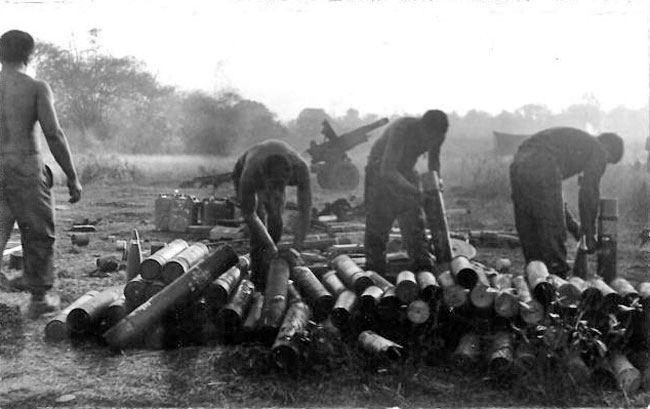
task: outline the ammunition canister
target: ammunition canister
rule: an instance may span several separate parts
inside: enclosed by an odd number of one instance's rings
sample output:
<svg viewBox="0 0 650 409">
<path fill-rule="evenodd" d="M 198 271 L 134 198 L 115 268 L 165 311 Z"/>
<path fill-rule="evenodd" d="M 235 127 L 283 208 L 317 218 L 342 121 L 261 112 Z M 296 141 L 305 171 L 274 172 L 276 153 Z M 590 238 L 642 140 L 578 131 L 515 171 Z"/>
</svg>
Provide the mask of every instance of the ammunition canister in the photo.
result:
<svg viewBox="0 0 650 409">
<path fill-rule="evenodd" d="M 346 286 L 343 283 L 336 274 L 336 271 L 332 270 L 322 275 L 321 280 L 326 289 L 336 298 L 343 292 L 347 290 Z"/>
<path fill-rule="evenodd" d="M 617 253 L 617 230 L 618 214 L 617 199 L 608 199 L 604 198 L 600 200 L 598 223 L 598 240 L 599 244 L 597 254 L 597 273 L 607 283 L 611 282 L 617 275 L 616 257 Z"/>
<path fill-rule="evenodd" d="M 160 321 L 165 313 L 176 306 L 185 304 L 201 295 L 206 286 L 226 270 L 237 263 L 238 257 L 232 248 L 223 244 L 202 261 L 191 269 L 187 274 L 183 275 L 136 309 L 105 333 L 103 337 L 112 348 L 126 348 L 142 340 L 143 336 L 156 322 Z"/>
<path fill-rule="evenodd" d="M 399 273 L 396 280 L 396 293 L 398 297 L 403 302 L 407 304 L 413 301 L 418 298 L 419 294 L 419 287 L 416 281 L 415 274 L 410 271 L 404 270 Z"/>
<path fill-rule="evenodd" d="M 215 323 L 219 331 L 229 335 L 235 334 L 241 330 L 242 325 L 253 299 L 254 285 L 250 280 L 244 279 L 240 283 L 229 302 L 219 311 Z"/>
<path fill-rule="evenodd" d="M 568 281 L 556 275 L 552 274 L 549 276 L 549 280 L 553 286 L 558 295 L 558 303 L 563 307 L 569 307 L 573 305 L 577 305 L 580 301 L 582 297 L 582 293 L 581 289 L 575 286 L 573 282 Z M 578 280 L 582 280 L 579 277 Z"/>
<path fill-rule="evenodd" d="M 602 296 L 602 306 L 605 310 L 605 313 L 614 313 L 618 312 L 619 305 L 623 304 L 625 303 L 624 298 L 608 285 L 605 282 L 605 281 L 599 278 L 594 278 L 588 281 L 590 285 L 599 290 Z"/>
<path fill-rule="evenodd" d="M 252 341 L 255 337 L 261 317 L 264 300 L 264 295 L 260 292 L 255 292 L 252 297 L 251 305 L 245 320 L 242 326 L 243 338 L 248 341 Z"/>
<path fill-rule="evenodd" d="M 479 360 L 481 355 L 480 342 L 480 338 L 477 334 L 471 333 L 467 333 L 462 336 L 458 345 L 453 354 L 453 362 L 457 367 L 468 370 L 475 369 Z"/>
<path fill-rule="evenodd" d="M 90 333 L 93 325 L 101 319 L 110 305 L 122 295 L 123 287 L 113 287 L 102 291 L 82 304 L 76 307 L 69 312 L 67 317 L 66 322 L 71 331 L 78 334 Z"/>
<path fill-rule="evenodd" d="M 416 274 L 416 278 L 419 288 L 420 292 L 420 296 L 423 300 L 427 302 L 431 302 L 439 298 L 442 293 L 442 289 L 439 285 L 433 273 L 426 271 L 421 271 Z"/>
<path fill-rule="evenodd" d="M 470 300 L 473 305 L 480 309 L 487 309 L 493 307 L 495 298 L 497 291 L 490 286 L 490 283 L 485 273 L 482 269 L 478 268 L 476 270 L 477 279 L 476 283 L 470 292 Z"/>
<path fill-rule="evenodd" d="M 288 262 L 281 258 L 276 258 L 271 261 L 267 277 L 261 321 L 261 328 L 265 335 L 271 338 L 275 338 L 288 304 L 287 298 L 288 292 L 288 283 L 290 274 Z"/>
<path fill-rule="evenodd" d="M 274 362 L 281 368 L 289 368 L 296 367 L 305 345 L 301 336 L 307 332 L 307 327 L 310 316 L 310 308 L 304 301 L 297 301 L 290 304 L 288 309 L 273 345 L 271 349 L 274 357 Z"/>
<path fill-rule="evenodd" d="M 386 323 L 390 323 L 396 321 L 399 316 L 400 309 L 403 303 L 396 295 L 396 287 L 391 286 L 384 292 L 381 298 L 377 307 L 377 312 L 380 320 Z"/>
<path fill-rule="evenodd" d="M 128 282 L 140 274 L 142 258 L 141 244 L 137 230 L 133 229 L 132 236 L 127 248 L 126 249 L 126 278 Z"/>
<path fill-rule="evenodd" d="M 385 291 L 389 288 L 393 287 L 394 285 L 385 278 L 378 273 L 374 271 L 368 270 L 370 271 L 367 271 L 368 276 L 370 277 L 374 284 L 376 286 L 380 288 L 384 291 Z"/>
<path fill-rule="evenodd" d="M 308 267 L 303 267 L 299 266 L 293 268 L 290 275 L 294 282 L 300 290 L 308 299 L 313 311 L 314 317 L 318 321 L 325 319 L 332 309 L 334 304 L 334 298 Z"/>
<path fill-rule="evenodd" d="M 528 283 L 532 292 L 533 298 L 544 306 L 548 306 L 555 298 L 555 291 L 552 284 L 548 281 L 550 275 L 545 264 L 540 261 L 530 261 L 526 267 L 525 272 Z"/>
<path fill-rule="evenodd" d="M 640 296 L 638 292 L 627 279 L 620 278 L 615 278 L 609 283 L 610 287 L 616 291 L 625 301 L 628 306 L 640 300 Z"/>
<path fill-rule="evenodd" d="M 88 301 L 98 295 L 98 291 L 91 290 L 84 294 L 63 310 L 45 325 L 45 339 L 48 341 L 53 341 L 55 342 L 62 341 L 68 338 L 70 334 L 70 330 L 67 324 L 67 318 L 69 313 L 73 310 L 83 305 Z"/>
<path fill-rule="evenodd" d="M 183 250 L 168 261 L 162 268 L 161 277 L 163 282 L 168 284 L 187 272 L 192 267 L 195 265 L 208 255 L 209 251 L 207 246 L 202 243 L 194 243 Z"/>
<path fill-rule="evenodd" d="M 359 333 L 358 342 L 362 349 L 373 354 L 376 354 L 386 358 L 389 360 L 394 361 L 401 359 L 403 347 L 400 345 L 386 338 L 385 338 L 371 330 L 367 330 Z"/>
<path fill-rule="evenodd" d="M 373 280 L 347 255 L 339 255 L 333 259 L 332 264 L 342 282 L 349 288 L 354 290 L 356 294 L 361 295 L 365 289 L 373 284 Z"/>
<path fill-rule="evenodd" d="M 243 274 L 239 267 L 233 266 L 208 285 L 204 293 L 204 297 L 210 308 L 215 313 L 227 303 L 232 294 L 239 285 L 243 278 Z"/>
<path fill-rule="evenodd" d="M 338 296 L 330 315 L 332 323 L 339 329 L 344 328 L 348 323 L 357 306 L 358 298 L 355 293 L 350 290 L 346 290 Z"/>
<path fill-rule="evenodd" d="M 443 196 L 440 187 L 440 178 L 436 171 L 421 174 L 421 180 L 422 190 L 426 193 L 424 206 L 425 210 L 426 221 L 432 236 L 432 243 L 434 247 L 436 260 L 439 264 L 449 263 L 452 259 L 453 255 L 447 219 Z"/>
<path fill-rule="evenodd" d="M 474 286 L 478 280 L 478 278 L 475 266 L 471 263 L 467 257 L 463 256 L 455 256 L 451 261 L 450 266 L 450 270 L 452 275 L 457 283 L 466 288 L 471 290 Z"/>
<path fill-rule="evenodd" d="M 417 325 L 425 323 L 429 318 L 431 314 L 431 311 L 428 303 L 420 299 L 416 299 L 410 303 L 407 308 L 407 319 L 412 323 Z"/>
<path fill-rule="evenodd" d="M 370 315 L 375 313 L 381 298 L 384 293 L 382 289 L 374 285 L 372 285 L 365 290 L 363 294 L 359 298 L 359 307 L 360 311 L 366 315 Z"/>
<path fill-rule="evenodd" d="M 162 248 L 142 261 L 140 268 L 141 274 L 144 279 L 150 280 L 154 280 L 159 278 L 162 272 L 162 269 L 165 264 L 175 256 L 188 247 L 188 243 L 184 240 L 180 239 L 175 239 L 166 246 Z"/>
<path fill-rule="evenodd" d="M 511 333 L 503 331 L 498 331 L 494 336 L 491 343 L 488 362 L 489 372 L 493 375 L 503 376 L 507 374 L 512 370 L 514 362 L 514 351 L 512 335 Z"/>
<path fill-rule="evenodd" d="M 466 303 L 469 290 L 457 284 L 456 283 L 450 271 L 445 271 L 438 276 L 438 281 L 443 291 L 443 298 L 446 305 L 451 308 L 456 308 L 460 307 Z"/>
<path fill-rule="evenodd" d="M 106 311 L 105 317 L 107 321 L 107 328 L 109 328 L 116 324 L 122 319 L 130 313 L 133 308 L 127 301 L 125 296 L 122 294 L 119 298 L 109 305 Z"/>
<path fill-rule="evenodd" d="M 126 299 L 128 303 L 134 307 L 139 306 L 147 300 L 146 293 L 147 288 L 149 284 L 149 280 L 144 280 L 141 275 L 137 275 L 137 276 L 128 281 L 124 288 L 124 294 Z"/>
<path fill-rule="evenodd" d="M 517 296 L 519 300 L 519 311 L 522 318 L 527 324 L 536 324 L 540 322 L 544 315 L 544 306 L 531 297 L 530 291 L 526 279 L 522 276 L 515 276 L 512 280 L 514 288 L 516 289 Z"/>
<path fill-rule="evenodd" d="M 631 364 L 625 355 L 619 352 L 613 352 L 609 355 L 608 359 L 612 372 L 620 389 L 631 395 L 638 390 L 641 385 L 641 372 Z"/>
<path fill-rule="evenodd" d="M 490 277 L 491 284 L 497 291 L 494 301 L 494 308 L 496 313 L 501 317 L 510 318 L 518 314 L 519 310 L 519 300 L 515 294 L 515 290 L 512 285 L 512 276 L 508 274 L 497 274 Z"/>
<path fill-rule="evenodd" d="M 536 359 L 535 352 L 531 344 L 526 342 L 519 342 L 515 351 L 515 367 L 521 372 L 526 373 L 530 373 L 534 368 Z"/>
</svg>

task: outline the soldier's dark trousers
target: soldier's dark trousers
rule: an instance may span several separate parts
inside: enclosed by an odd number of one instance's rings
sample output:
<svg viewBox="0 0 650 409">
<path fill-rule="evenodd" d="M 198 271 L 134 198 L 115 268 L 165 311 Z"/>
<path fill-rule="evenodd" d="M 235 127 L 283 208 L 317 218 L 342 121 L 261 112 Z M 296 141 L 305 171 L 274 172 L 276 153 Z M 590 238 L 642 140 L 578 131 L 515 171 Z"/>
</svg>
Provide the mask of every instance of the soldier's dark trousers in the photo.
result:
<svg viewBox="0 0 650 409">
<path fill-rule="evenodd" d="M 567 253 L 565 243 L 567 237 L 562 190 L 562 178 L 559 168 L 550 155 L 542 151 L 529 150 L 517 153 L 510 167 L 510 176 L 515 218 L 515 222 L 526 263 L 535 260 L 544 262 L 550 273 L 564 278 L 570 269 L 566 261 Z"/>
<path fill-rule="evenodd" d="M 51 191 L 53 181 L 50 169 L 39 160 L 34 160 L 32 166 L 28 166 L 30 161 L 26 160 L 22 166 L 11 166 L 5 161 L 0 167 L 0 249 L 4 250 L 13 228 L 14 222 L 17 222 L 20 230 L 24 265 L 23 274 L 27 285 L 33 293 L 44 293 L 52 287 L 54 280 L 54 249 L 55 235 L 53 201 Z"/>
<path fill-rule="evenodd" d="M 261 221 L 266 226 L 272 240 L 277 244 L 280 240 L 283 228 L 283 221 L 282 216 L 285 206 L 285 193 L 283 189 L 282 191 L 262 192 L 257 193 L 258 202 L 256 212 Z M 251 271 L 252 269 L 251 279 L 257 291 L 263 291 L 265 288 L 267 275 L 270 264 L 270 260 L 267 254 L 264 246 L 264 242 L 254 235 L 251 235 L 250 242 Z"/>
<path fill-rule="evenodd" d="M 367 262 L 366 269 L 386 275 L 386 246 L 393 223 L 397 218 L 402 237 L 406 244 L 407 251 L 414 271 L 426 270 L 431 271 L 432 265 L 431 254 L 428 250 L 423 209 L 414 201 L 400 197 L 386 187 L 375 173 L 366 169 L 365 190 L 366 224 L 364 244 Z"/>
</svg>

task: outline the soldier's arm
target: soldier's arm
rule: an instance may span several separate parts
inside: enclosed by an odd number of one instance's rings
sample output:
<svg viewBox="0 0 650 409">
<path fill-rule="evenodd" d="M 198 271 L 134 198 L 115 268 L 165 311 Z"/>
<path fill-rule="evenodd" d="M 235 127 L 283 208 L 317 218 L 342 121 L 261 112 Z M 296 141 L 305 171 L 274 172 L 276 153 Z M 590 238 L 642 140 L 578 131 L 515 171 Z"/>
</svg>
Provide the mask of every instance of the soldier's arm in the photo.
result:
<svg viewBox="0 0 650 409">
<path fill-rule="evenodd" d="M 59 124 L 54 106 L 53 95 L 51 90 L 48 84 L 41 81 L 36 82 L 37 92 L 37 116 L 47 142 L 49 148 L 58 165 L 62 168 L 67 178 L 67 184 L 70 191 L 71 202 L 75 202 L 79 200 L 82 190 L 72 158 L 68 143 L 64 133 Z"/>
<path fill-rule="evenodd" d="M 397 127 L 389 130 L 387 143 L 381 160 L 380 171 L 382 178 L 393 187 L 396 191 L 409 196 L 418 197 L 419 193 L 419 188 L 408 181 L 398 170 L 399 161 L 402 159 L 404 151 L 404 142 L 400 140 L 401 133 L 396 132 Z"/>
<path fill-rule="evenodd" d="M 301 160 L 295 169 L 297 184 L 297 196 L 299 215 L 299 222 L 294 237 L 294 248 L 300 250 L 306 236 L 311 220 L 311 209 L 312 201 L 309 168 L 305 162 Z"/>
<path fill-rule="evenodd" d="M 239 192 L 241 175 L 243 171 L 245 159 L 246 155 L 244 153 L 237 161 L 235 165 L 233 170 L 232 175 L 233 184 L 236 196 L 237 195 L 239 195 Z"/>
<path fill-rule="evenodd" d="M 580 186 L 579 191 L 579 210 L 582 233 L 586 236 L 588 240 L 594 237 L 596 233 L 595 221 L 597 215 L 600 196 L 599 189 L 599 184 L 606 167 L 606 155 L 601 149 L 595 149 L 593 155 L 586 165 L 579 182 Z"/>
</svg>

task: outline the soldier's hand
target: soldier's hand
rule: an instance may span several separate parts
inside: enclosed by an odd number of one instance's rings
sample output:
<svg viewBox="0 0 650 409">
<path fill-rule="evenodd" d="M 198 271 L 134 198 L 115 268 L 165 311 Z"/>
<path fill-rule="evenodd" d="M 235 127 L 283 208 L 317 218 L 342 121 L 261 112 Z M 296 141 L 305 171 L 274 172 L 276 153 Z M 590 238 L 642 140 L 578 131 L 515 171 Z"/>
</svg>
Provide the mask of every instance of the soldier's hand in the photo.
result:
<svg viewBox="0 0 650 409">
<path fill-rule="evenodd" d="M 68 179 L 67 185 L 69 190 L 70 199 L 69 200 L 70 203 L 75 203 L 79 201 L 81 197 L 82 189 L 82 187 L 78 179 Z"/>
<path fill-rule="evenodd" d="M 598 247 L 598 242 L 596 236 L 592 234 L 585 235 L 586 239 L 587 253 L 592 254 L 597 251 Z"/>
<path fill-rule="evenodd" d="M 444 186 L 443 179 L 441 178 L 439 178 L 439 189 L 442 194 L 444 191 Z"/>
</svg>

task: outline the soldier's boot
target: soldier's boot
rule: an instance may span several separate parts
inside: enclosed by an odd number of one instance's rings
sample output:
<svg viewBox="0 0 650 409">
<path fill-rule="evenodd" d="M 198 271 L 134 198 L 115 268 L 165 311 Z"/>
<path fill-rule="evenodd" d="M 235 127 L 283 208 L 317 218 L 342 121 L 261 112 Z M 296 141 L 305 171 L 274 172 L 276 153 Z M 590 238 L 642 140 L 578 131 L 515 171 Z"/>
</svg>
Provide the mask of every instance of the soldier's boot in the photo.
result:
<svg viewBox="0 0 650 409">
<path fill-rule="evenodd" d="M 32 319 L 36 319 L 43 315 L 51 314 L 60 311 L 60 298 L 58 294 L 54 293 L 32 293 L 27 313 L 28 317 Z"/>
</svg>

